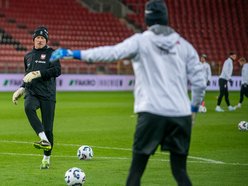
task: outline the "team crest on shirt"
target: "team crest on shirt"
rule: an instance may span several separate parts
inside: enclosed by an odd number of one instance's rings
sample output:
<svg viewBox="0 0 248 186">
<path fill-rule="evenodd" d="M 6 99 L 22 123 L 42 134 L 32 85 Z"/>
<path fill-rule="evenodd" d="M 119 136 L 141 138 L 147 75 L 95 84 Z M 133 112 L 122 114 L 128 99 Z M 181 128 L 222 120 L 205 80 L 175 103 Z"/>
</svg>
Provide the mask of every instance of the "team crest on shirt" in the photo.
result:
<svg viewBox="0 0 248 186">
<path fill-rule="evenodd" d="M 44 60 L 46 58 L 46 54 L 41 54 L 40 59 Z"/>
</svg>

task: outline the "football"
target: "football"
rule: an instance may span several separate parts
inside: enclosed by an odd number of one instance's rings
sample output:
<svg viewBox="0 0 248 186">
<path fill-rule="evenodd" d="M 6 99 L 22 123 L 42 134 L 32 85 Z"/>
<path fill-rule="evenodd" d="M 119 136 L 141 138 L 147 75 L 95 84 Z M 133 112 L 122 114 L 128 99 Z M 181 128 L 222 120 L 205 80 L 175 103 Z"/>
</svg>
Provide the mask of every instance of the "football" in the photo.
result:
<svg viewBox="0 0 248 186">
<path fill-rule="evenodd" d="M 93 155 L 93 151 L 91 147 L 86 145 L 81 146 L 78 150 L 77 153 L 77 155 L 79 160 L 88 160 L 92 159 L 94 154 Z"/>
<path fill-rule="evenodd" d="M 248 122 L 244 121 L 240 121 L 238 124 L 238 129 L 242 131 L 247 131 L 248 129 Z"/>
<path fill-rule="evenodd" d="M 68 186 L 81 186 L 85 183 L 86 177 L 85 173 L 79 168 L 75 167 L 73 167 L 66 171 L 65 176 L 65 181 Z"/>
<path fill-rule="evenodd" d="M 207 108 L 205 106 L 201 106 L 200 105 L 199 110 L 198 112 L 202 113 L 206 113 L 207 112 Z"/>
</svg>

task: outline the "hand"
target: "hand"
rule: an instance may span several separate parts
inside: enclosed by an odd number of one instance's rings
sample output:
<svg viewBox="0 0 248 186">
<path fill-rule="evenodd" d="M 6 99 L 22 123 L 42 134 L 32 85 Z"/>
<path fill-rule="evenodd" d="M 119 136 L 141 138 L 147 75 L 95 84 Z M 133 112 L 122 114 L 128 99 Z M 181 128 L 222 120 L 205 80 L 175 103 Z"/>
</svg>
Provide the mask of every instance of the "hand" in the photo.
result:
<svg viewBox="0 0 248 186">
<path fill-rule="evenodd" d="M 207 84 L 208 87 L 210 85 L 210 81 L 208 79 Z"/>
<path fill-rule="evenodd" d="M 56 50 L 52 53 L 52 54 L 50 58 L 50 61 L 53 62 L 60 59 L 72 59 L 73 57 L 73 52 L 71 50 L 67 49 L 60 48 Z"/>
<path fill-rule="evenodd" d="M 229 82 L 232 87 L 233 84 L 233 80 L 231 79 L 229 79 Z"/>
<path fill-rule="evenodd" d="M 22 87 L 20 88 L 14 92 L 13 96 L 12 97 L 12 101 L 16 106 L 17 104 L 17 100 L 24 94 L 25 90 L 26 89 Z"/>
<path fill-rule="evenodd" d="M 81 54 L 80 50 L 73 50 L 73 51 L 69 49 L 66 49 L 60 48 L 56 50 L 52 53 L 52 54 L 49 61 L 52 62 L 56 61 L 60 59 L 81 59 Z"/>
<path fill-rule="evenodd" d="M 23 79 L 24 82 L 27 83 L 31 82 L 33 79 L 41 77 L 41 75 L 40 71 L 31 71 L 33 72 L 29 72 Z"/>
</svg>

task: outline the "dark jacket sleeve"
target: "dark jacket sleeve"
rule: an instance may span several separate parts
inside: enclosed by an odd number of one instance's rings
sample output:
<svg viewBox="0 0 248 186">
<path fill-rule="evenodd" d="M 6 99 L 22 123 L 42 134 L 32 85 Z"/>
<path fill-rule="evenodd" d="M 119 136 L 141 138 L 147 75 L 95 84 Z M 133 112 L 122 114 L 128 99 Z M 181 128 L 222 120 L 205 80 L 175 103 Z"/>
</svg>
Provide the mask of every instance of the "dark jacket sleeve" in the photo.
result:
<svg viewBox="0 0 248 186">
<path fill-rule="evenodd" d="M 24 57 L 24 66 L 25 74 L 26 76 L 27 63 L 26 58 L 26 54 Z M 21 87 L 25 88 L 25 83 L 23 82 L 21 86 Z"/>
<path fill-rule="evenodd" d="M 48 80 L 53 77 L 57 77 L 61 75 L 61 65 L 59 60 L 56 61 L 52 63 L 50 63 L 50 65 L 48 69 L 40 71 L 42 79 L 44 80 Z"/>
</svg>

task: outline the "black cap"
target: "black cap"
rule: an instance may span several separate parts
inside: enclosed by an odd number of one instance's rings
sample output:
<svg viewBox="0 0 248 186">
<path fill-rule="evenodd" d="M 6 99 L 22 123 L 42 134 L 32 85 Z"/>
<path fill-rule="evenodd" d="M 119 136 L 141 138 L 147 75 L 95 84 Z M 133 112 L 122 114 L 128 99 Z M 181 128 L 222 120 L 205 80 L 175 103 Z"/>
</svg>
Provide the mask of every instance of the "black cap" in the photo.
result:
<svg viewBox="0 0 248 186">
<path fill-rule="evenodd" d="M 146 3 L 145 12 L 145 24 L 146 22 L 147 26 L 151 26 L 155 24 L 164 25 L 168 25 L 168 13 L 166 5 L 164 1 L 165 0 L 150 0 Z"/>
<path fill-rule="evenodd" d="M 33 40 L 38 36 L 43 36 L 46 40 L 47 42 L 48 40 L 48 29 L 46 27 L 42 26 L 41 26 L 37 28 L 36 28 L 33 34 Z"/>
</svg>

